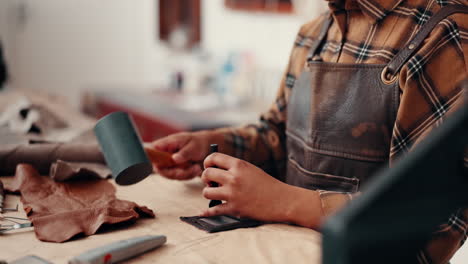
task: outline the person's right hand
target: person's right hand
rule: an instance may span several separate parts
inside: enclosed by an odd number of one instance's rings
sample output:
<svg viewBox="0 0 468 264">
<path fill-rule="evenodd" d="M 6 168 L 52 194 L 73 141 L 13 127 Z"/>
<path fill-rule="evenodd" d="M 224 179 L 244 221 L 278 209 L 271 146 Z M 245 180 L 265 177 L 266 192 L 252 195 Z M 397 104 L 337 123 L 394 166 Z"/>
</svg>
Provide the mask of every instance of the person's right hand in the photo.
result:
<svg viewBox="0 0 468 264">
<path fill-rule="evenodd" d="M 147 147 L 166 152 L 171 153 L 175 165 L 170 167 L 162 167 L 158 166 L 157 162 L 153 162 L 156 168 L 156 172 L 169 179 L 183 180 L 187 180 L 202 174 L 203 168 L 202 162 L 209 153 L 209 145 L 217 142 L 211 142 L 212 138 L 209 131 L 201 131 L 199 132 L 183 132 L 171 135 L 157 140 L 146 146 Z"/>
</svg>

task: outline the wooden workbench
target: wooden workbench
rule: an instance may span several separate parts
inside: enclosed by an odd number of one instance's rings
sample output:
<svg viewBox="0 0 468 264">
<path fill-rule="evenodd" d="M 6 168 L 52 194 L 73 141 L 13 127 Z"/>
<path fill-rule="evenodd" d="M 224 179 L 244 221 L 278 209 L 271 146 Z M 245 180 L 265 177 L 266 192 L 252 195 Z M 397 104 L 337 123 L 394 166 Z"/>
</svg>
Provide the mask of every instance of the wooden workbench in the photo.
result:
<svg viewBox="0 0 468 264">
<path fill-rule="evenodd" d="M 54 263 L 66 263 L 70 258 L 90 249 L 97 247 L 119 240 L 144 235 L 166 235 L 168 240 L 166 244 L 160 248 L 127 262 L 130 263 L 263 263 L 320 263 L 321 247 L 321 239 L 318 232 L 305 228 L 282 224 L 269 224 L 254 228 L 242 229 L 210 234 L 198 229 L 179 220 L 179 216 L 190 216 L 199 214 L 202 210 L 208 206 L 208 201 L 201 196 L 203 185 L 199 178 L 186 182 L 171 181 L 157 175 L 152 175 L 143 181 L 132 186 L 117 186 L 117 198 L 134 201 L 141 205 L 145 205 L 154 210 L 157 215 L 155 219 L 145 219 L 139 220 L 134 224 L 111 231 L 63 243 L 41 242 L 36 238 L 32 229 L 20 230 L 6 234 L 0 236 L 0 259 L 10 261 L 31 254 L 37 255 Z M 19 196 L 7 195 L 6 205 L 11 207 L 19 203 Z M 19 213 L 8 213 L 9 216 L 26 216 L 21 208 Z M 5 181 L 12 180 L 8 178 L 1 178 Z"/>
<path fill-rule="evenodd" d="M 201 196 L 203 185 L 199 178 L 186 182 L 171 181 L 156 175 L 152 175 L 143 181 L 131 186 L 117 186 L 117 198 L 129 200 L 148 207 L 155 211 L 156 219 L 141 219 L 132 225 L 63 243 L 41 242 L 36 238 L 32 228 L 0 235 L 0 260 L 10 261 L 31 254 L 36 255 L 57 264 L 65 263 L 73 257 L 87 250 L 120 240 L 143 235 L 166 235 L 168 240 L 164 246 L 127 262 L 128 263 L 283 263 L 320 263 L 321 247 L 321 238 L 319 233 L 310 229 L 282 224 L 269 224 L 254 228 L 242 229 L 210 234 L 200 230 L 179 220 L 179 216 L 191 216 L 199 214 L 208 205 L 208 201 Z M 45 104 L 59 116 L 70 122 L 70 131 L 62 135 L 65 140 L 93 126 L 95 120 L 85 117 L 68 106 L 62 98 L 28 90 L 12 90 L 0 92 L 0 109 L 26 95 L 34 103 Z M 8 213 L 8 216 L 26 217 L 18 196 L 8 195 L 6 201 L 7 208 L 20 204 L 20 211 L 16 213 Z M 5 184 L 12 179 L 11 177 L 1 177 Z"/>
</svg>

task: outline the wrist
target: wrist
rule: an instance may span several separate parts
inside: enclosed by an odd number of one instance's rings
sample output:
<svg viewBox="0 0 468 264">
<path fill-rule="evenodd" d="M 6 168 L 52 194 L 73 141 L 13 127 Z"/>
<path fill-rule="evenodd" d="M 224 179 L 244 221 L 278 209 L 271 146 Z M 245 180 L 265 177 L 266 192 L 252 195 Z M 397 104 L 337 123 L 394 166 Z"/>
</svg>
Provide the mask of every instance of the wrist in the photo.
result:
<svg viewBox="0 0 468 264">
<path fill-rule="evenodd" d="M 282 218 L 282 222 L 287 222 L 295 224 L 301 226 L 314 229 L 318 229 L 320 225 L 323 218 L 323 214 L 320 196 L 318 192 L 294 186 L 288 185 L 284 183 L 286 185 L 287 191 L 285 192 L 286 196 L 284 200 L 287 203 L 284 207 Z"/>
<path fill-rule="evenodd" d="M 220 152 L 221 152 L 228 155 L 232 155 L 232 153 L 229 153 L 228 148 L 224 147 L 226 146 L 225 141 L 225 136 L 228 131 L 227 129 L 223 128 L 220 129 L 208 130 L 199 131 L 194 133 L 204 138 L 205 143 L 209 146 L 211 144 L 217 144 L 219 147 Z M 208 152 L 208 147 L 206 148 Z"/>
</svg>

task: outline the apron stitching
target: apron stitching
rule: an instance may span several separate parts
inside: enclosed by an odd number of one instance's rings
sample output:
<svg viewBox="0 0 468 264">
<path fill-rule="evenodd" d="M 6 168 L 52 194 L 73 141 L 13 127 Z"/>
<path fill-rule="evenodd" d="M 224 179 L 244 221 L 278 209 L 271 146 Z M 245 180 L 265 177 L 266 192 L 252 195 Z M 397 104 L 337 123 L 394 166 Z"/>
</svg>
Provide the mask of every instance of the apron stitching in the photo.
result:
<svg viewBox="0 0 468 264">
<path fill-rule="evenodd" d="M 317 187 L 314 188 L 316 189 L 321 187 L 316 185 L 333 185 L 331 188 L 331 186 L 326 190 L 331 190 L 343 192 L 356 192 L 359 190 L 360 180 L 357 178 L 349 178 L 342 176 L 338 176 L 330 175 L 330 177 L 316 177 L 318 176 L 322 176 L 315 173 L 301 170 L 301 168 L 298 164 L 294 164 L 290 159 L 290 164 L 292 169 L 296 170 L 300 173 L 304 173 L 304 177 L 308 177 L 308 179 L 312 180 L 312 184 Z"/>
<path fill-rule="evenodd" d="M 323 178 L 321 179 L 331 180 L 335 179 L 338 180 L 344 180 L 348 182 L 348 183 L 352 183 L 354 184 L 360 181 L 359 180 L 359 179 L 355 177 L 351 178 L 343 176 L 335 175 L 331 174 L 327 174 L 323 173 L 315 172 L 308 170 L 301 166 L 297 161 L 290 157 L 287 159 L 294 165 L 295 165 L 298 170 L 307 174 L 313 174 L 313 176 L 317 176 Z"/>
<path fill-rule="evenodd" d="M 293 132 L 287 129 L 286 134 L 286 135 L 292 137 L 290 138 L 294 139 L 300 143 L 302 143 L 306 149 L 315 153 L 341 157 L 344 158 L 360 160 L 374 162 L 381 162 L 386 161 L 386 157 L 373 157 L 367 156 L 351 153 L 345 153 L 333 150 L 322 150 L 315 148 L 311 146 L 306 142 L 298 136 L 293 134 Z"/>
</svg>

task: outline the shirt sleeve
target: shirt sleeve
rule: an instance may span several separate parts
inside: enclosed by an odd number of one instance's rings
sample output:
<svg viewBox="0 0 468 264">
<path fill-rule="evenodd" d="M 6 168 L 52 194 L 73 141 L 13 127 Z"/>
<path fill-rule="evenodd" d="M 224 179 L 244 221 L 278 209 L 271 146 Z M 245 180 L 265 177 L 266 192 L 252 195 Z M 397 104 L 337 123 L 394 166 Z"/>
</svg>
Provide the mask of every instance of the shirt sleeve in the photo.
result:
<svg viewBox="0 0 468 264">
<path fill-rule="evenodd" d="M 468 78 L 467 62 L 468 46 L 468 23 L 456 23 L 462 21 L 461 15 L 455 15 L 444 20 L 437 26 L 426 40 L 424 44 L 401 70 L 399 79 L 401 91 L 400 104 L 394 129 L 389 159 L 391 167 L 400 155 L 410 152 L 420 144 L 424 144 L 424 141 L 433 130 L 443 124 L 444 120 L 466 102 L 464 98 L 466 93 L 460 84 Z M 460 208 L 449 217 L 445 223 L 441 223 L 423 249 L 417 253 L 418 263 L 447 263 L 454 254 L 463 244 L 467 237 L 468 217 L 468 208 Z M 319 191 L 322 202 L 323 211 L 327 216 L 337 211 L 359 194 Z M 464 157 L 459 158 L 468 168 L 468 147 Z"/>
<path fill-rule="evenodd" d="M 246 125 L 241 127 L 225 128 L 218 129 L 217 132 L 224 134 L 224 141 L 221 148 L 223 152 L 238 158 L 248 161 L 261 168 L 271 175 L 277 178 L 282 179 L 281 175 L 284 175 L 285 169 L 285 159 L 286 155 L 285 138 L 285 130 L 286 116 L 282 106 L 280 106 L 281 102 L 285 102 L 285 78 L 283 78 L 274 104 L 270 107 L 269 111 L 262 115 L 258 123 Z"/>
<path fill-rule="evenodd" d="M 297 78 L 303 70 L 309 50 L 310 46 L 314 41 L 321 25 L 327 16 L 323 15 L 316 19 L 302 26 L 298 33 L 292 49 L 288 65 L 284 74 L 278 91 L 275 99 L 268 111 L 262 114 L 258 123 L 246 125 L 241 127 L 227 128 L 222 128 L 215 131 L 224 135 L 224 141 L 221 146 L 224 153 L 246 160 L 261 168 L 271 175 L 283 181 L 286 170 L 286 137 L 285 133 L 287 118 L 287 107 L 291 91 Z"/>
<path fill-rule="evenodd" d="M 396 123 L 394 128 L 390 154 L 390 160 L 392 164 L 400 155 L 411 151 L 420 144 L 424 144 L 425 139 L 433 130 L 443 124 L 445 120 L 449 116 L 465 103 L 463 83 L 468 77 L 467 63 L 468 47 L 468 23 L 464 14 L 455 14 L 441 21 L 425 41 L 423 45 L 401 70 L 400 77 L 400 86 L 402 90 L 401 100 Z M 461 208 L 450 216 L 445 223 L 441 223 L 424 248 L 418 254 L 419 263 L 447 263 L 453 255 L 463 244 L 466 239 L 468 218 L 467 209 Z M 460 157 L 460 162 L 466 161 L 466 157 Z"/>
</svg>

